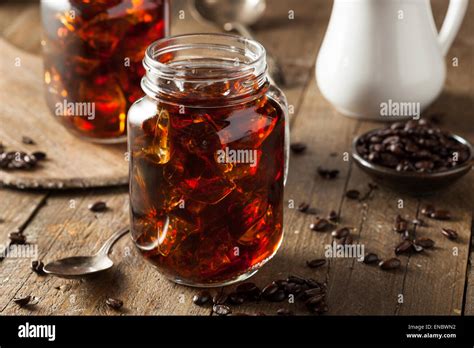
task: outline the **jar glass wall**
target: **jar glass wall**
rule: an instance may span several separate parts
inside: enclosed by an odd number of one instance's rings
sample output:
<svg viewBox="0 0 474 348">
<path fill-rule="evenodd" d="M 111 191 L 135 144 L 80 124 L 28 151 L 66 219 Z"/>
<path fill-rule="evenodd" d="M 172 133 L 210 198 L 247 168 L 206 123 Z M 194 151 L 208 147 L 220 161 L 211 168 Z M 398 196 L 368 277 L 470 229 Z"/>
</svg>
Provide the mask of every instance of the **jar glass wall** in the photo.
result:
<svg viewBox="0 0 474 348">
<path fill-rule="evenodd" d="M 144 63 L 147 72 L 141 83 L 146 95 L 132 106 L 128 114 L 130 165 L 131 228 L 133 240 L 143 256 L 172 281 L 193 286 L 219 286 L 248 278 L 275 254 L 282 240 L 283 230 L 283 189 L 285 173 L 287 110 L 286 100 L 281 91 L 270 84 L 266 72 L 265 49 L 255 41 L 229 35 L 199 34 L 175 37 L 158 41 L 148 48 Z"/>
<path fill-rule="evenodd" d="M 42 0 L 41 5 L 43 32 L 44 79 L 46 87 L 46 101 L 53 115 L 68 129 L 80 137 L 96 142 L 109 143 L 126 141 L 126 114 L 128 109 L 142 94 L 140 87 L 140 80 L 144 73 L 142 62 L 146 48 L 150 43 L 167 35 L 169 23 L 169 9 L 168 0 Z"/>
</svg>

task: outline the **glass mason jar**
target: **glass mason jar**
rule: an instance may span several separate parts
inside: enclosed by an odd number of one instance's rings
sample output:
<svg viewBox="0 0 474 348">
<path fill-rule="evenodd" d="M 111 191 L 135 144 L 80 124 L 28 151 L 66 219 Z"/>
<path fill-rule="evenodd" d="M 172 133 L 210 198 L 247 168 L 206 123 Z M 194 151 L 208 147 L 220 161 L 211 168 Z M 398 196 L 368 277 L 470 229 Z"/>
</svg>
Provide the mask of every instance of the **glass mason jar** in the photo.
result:
<svg viewBox="0 0 474 348">
<path fill-rule="evenodd" d="M 42 0 L 41 5 L 43 32 L 44 79 L 46 87 L 46 100 L 51 111 L 61 123 L 78 136 L 94 142 L 109 143 L 122 142 L 126 141 L 126 114 L 129 107 L 141 96 L 140 81 L 145 72 L 142 63 L 145 51 L 150 43 L 168 35 L 169 21 L 169 5 L 167 0 Z"/>
<path fill-rule="evenodd" d="M 195 34 L 164 39 L 154 43 L 147 49 L 144 61 L 146 72 L 141 84 L 146 95 L 131 107 L 128 114 L 128 139 L 130 155 L 130 196 L 132 237 L 141 254 L 171 280 L 184 285 L 207 287 L 220 286 L 242 280 L 252 275 L 275 254 L 281 243 L 283 234 L 283 190 L 288 154 L 288 128 L 286 99 L 280 90 L 269 82 L 264 47 L 257 42 L 236 36 L 213 34 Z"/>
</svg>

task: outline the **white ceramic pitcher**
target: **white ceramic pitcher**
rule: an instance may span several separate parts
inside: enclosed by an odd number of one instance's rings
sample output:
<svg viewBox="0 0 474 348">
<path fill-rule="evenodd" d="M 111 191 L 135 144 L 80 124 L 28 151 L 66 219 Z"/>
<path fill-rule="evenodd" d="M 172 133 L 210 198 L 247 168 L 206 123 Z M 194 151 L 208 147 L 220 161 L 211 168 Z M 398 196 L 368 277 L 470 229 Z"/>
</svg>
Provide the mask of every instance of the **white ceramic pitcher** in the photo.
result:
<svg viewBox="0 0 474 348">
<path fill-rule="evenodd" d="M 459 29 L 468 5 L 468 0 L 450 0 L 448 11 L 439 35 L 436 29 L 429 0 L 334 0 L 333 9 L 325 37 L 317 59 L 316 70 L 317 83 L 322 94 L 341 113 L 348 116 L 387 121 L 399 119 L 405 116 L 414 117 L 436 99 L 443 87 L 446 73 L 444 58 Z M 403 114 L 410 111 L 412 115 Z"/>
</svg>

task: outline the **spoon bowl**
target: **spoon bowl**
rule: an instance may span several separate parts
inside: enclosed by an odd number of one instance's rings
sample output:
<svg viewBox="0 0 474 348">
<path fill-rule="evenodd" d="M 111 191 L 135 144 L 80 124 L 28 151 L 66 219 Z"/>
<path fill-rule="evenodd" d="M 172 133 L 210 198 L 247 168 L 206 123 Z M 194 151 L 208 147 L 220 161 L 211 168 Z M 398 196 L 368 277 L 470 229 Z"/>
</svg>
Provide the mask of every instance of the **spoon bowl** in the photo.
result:
<svg viewBox="0 0 474 348">
<path fill-rule="evenodd" d="M 104 271 L 112 267 L 114 263 L 108 256 L 110 249 L 117 240 L 129 231 L 128 227 L 120 230 L 115 233 L 109 238 L 95 255 L 89 256 L 77 256 L 69 257 L 54 261 L 45 265 L 43 269 L 45 273 L 67 278 L 71 278 L 90 275 Z"/>
<path fill-rule="evenodd" d="M 194 5 L 193 7 L 202 18 L 210 22 L 214 22 L 223 26 L 228 23 L 236 22 L 245 25 L 251 25 L 257 22 L 265 10 L 266 6 L 265 0 L 194 0 Z"/>
<path fill-rule="evenodd" d="M 52 262 L 44 266 L 44 273 L 59 275 L 65 277 L 72 277 L 88 275 L 106 270 L 113 266 L 113 262 L 110 258 L 97 255 L 93 256 L 80 256 L 70 257 Z"/>
</svg>

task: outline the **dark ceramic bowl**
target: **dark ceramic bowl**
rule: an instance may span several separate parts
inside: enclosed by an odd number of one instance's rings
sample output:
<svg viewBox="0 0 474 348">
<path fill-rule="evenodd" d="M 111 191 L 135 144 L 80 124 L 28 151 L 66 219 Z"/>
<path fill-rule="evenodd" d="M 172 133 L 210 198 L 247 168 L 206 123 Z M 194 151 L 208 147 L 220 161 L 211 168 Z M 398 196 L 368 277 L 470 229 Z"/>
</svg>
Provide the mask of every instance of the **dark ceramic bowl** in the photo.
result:
<svg viewBox="0 0 474 348">
<path fill-rule="evenodd" d="M 452 138 L 468 147 L 470 152 L 470 158 L 464 163 L 451 169 L 445 171 L 433 173 L 409 172 L 399 172 L 394 169 L 371 163 L 363 158 L 356 150 L 356 145 L 359 138 L 378 130 L 373 130 L 355 138 L 352 144 L 352 157 L 359 168 L 372 177 L 380 186 L 390 188 L 396 191 L 418 196 L 429 195 L 446 188 L 468 173 L 472 169 L 473 161 L 473 147 L 468 141 L 461 137 L 453 134 Z"/>
</svg>

